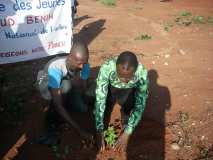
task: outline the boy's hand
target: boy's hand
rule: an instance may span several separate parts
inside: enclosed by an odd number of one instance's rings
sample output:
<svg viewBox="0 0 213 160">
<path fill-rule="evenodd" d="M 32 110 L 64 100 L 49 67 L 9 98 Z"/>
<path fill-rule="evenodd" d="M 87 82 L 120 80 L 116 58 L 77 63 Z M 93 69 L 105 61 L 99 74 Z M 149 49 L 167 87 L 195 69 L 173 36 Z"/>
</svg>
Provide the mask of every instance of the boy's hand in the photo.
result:
<svg viewBox="0 0 213 160">
<path fill-rule="evenodd" d="M 127 147 L 127 144 L 129 139 L 129 135 L 123 132 L 119 137 L 118 140 L 115 145 L 114 150 L 116 150 L 120 152 L 121 151 L 125 151 Z"/>
<path fill-rule="evenodd" d="M 105 148 L 104 136 L 103 132 L 97 132 L 96 137 L 96 144 L 98 148 L 98 151 L 102 152 L 103 150 L 104 152 Z"/>
</svg>

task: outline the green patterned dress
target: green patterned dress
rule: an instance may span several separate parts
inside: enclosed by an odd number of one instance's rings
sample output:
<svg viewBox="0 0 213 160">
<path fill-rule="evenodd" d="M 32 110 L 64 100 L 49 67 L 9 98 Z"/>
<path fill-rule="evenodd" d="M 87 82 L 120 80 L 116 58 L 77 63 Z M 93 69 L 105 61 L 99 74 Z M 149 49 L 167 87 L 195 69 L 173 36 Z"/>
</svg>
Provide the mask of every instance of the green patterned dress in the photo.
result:
<svg viewBox="0 0 213 160">
<path fill-rule="evenodd" d="M 95 110 L 94 110 L 96 125 L 96 129 L 102 131 L 104 128 L 103 117 L 104 119 L 104 113 L 106 106 L 106 100 L 108 92 L 108 88 L 109 84 L 114 87 L 117 88 L 121 88 L 125 89 L 132 88 L 136 88 L 135 99 L 135 105 L 129 117 L 127 126 L 124 131 L 128 134 L 131 134 L 137 125 L 141 118 L 145 107 L 147 96 L 148 98 L 148 84 L 147 71 L 143 66 L 142 64 L 139 64 L 134 76 L 132 80 L 131 79 L 128 83 L 124 83 L 119 80 L 116 70 L 116 63 L 117 57 L 113 57 L 115 58 L 108 59 L 101 67 L 98 76 L 96 80 L 97 87 L 96 88 L 96 97 Z"/>
</svg>

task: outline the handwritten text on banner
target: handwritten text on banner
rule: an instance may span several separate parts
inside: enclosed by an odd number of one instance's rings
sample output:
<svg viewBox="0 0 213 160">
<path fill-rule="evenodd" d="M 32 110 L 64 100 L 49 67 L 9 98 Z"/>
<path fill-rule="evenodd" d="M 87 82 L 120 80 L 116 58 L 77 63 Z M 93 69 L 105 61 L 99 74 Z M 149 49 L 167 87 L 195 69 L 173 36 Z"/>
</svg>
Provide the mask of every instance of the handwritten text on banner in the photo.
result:
<svg viewBox="0 0 213 160">
<path fill-rule="evenodd" d="M 0 0 L 0 64 L 11 63 L 39 58 L 60 53 L 68 53 L 70 49 L 71 45 L 72 31 L 71 24 L 72 26 L 71 11 L 71 4 L 70 0 Z"/>
</svg>

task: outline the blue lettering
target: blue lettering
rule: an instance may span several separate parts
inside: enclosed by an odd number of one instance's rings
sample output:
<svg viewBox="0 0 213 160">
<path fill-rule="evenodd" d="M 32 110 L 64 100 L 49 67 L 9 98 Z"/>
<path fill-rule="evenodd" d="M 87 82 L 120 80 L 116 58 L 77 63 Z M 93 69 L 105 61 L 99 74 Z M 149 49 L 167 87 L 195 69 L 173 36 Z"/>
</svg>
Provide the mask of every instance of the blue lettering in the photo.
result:
<svg viewBox="0 0 213 160">
<path fill-rule="evenodd" d="M 31 2 L 27 2 L 26 4 L 27 10 L 28 10 L 32 9 Z"/>
<path fill-rule="evenodd" d="M 57 5 L 64 5 L 65 4 L 65 0 L 58 0 L 57 3 Z"/>
<path fill-rule="evenodd" d="M 48 6 L 48 2 L 44 1 L 42 3 L 42 7 L 45 8 L 49 7 Z"/>
<path fill-rule="evenodd" d="M 49 8 L 54 8 L 52 7 L 56 6 L 57 2 L 53 1 L 49 2 L 48 3 Z"/>
<path fill-rule="evenodd" d="M 13 7 L 15 11 L 20 10 L 28 10 L 32 9 L 31 2 L 26 2 L 28 3 L 22 2 L 18 3 L 17 5 L 17 3 L 13 5 Z"/>
<path fill-rule="evenodd" d="M 41 8 L 41 4 L 40 0 L 39 1 L 39 5 L 35 7 L 38 9 L 39 9 Z"/>
<path fill-rule="evenodd" d="M 21 9 L 19 7 L 18 4 L 15 3 L 13 6 L 13 9 L 16 11 Z"/>
<path fill-rule="evenodd" d="M 0 12 L 4 12 L 6 9 L 5 5 L 4 4 L 0 4 Z"/>
<path fill-rule="evenodd" d="M 20 2 L 20 6 L 21 10 L 25 10 L 26 9 L 25 4 L 24 2 Z"/>
<path fill-rule="evenodd" d="M 38 9 L 45 8 L 53 8 L 58 6 L 63 5 L 65 4 L 65 0 L 55 0 L 45 1 L 39 0 L 39 4 L 35 7 Z"/>
</svg>

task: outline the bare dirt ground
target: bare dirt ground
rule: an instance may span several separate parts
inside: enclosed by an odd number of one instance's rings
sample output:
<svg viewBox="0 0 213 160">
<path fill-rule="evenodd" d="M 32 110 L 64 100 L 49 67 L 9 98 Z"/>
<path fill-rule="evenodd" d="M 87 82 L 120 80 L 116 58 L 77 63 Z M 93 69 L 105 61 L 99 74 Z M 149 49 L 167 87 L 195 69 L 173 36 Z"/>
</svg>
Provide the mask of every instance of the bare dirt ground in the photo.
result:
<svg viewBox="0 0 213 160">
<path fill-rule="evenodd" d="M 136 53 L 141 63 L 143 63 L 149 71 L 150 87 L 150 94 L 144 115 L 140 123 L 131 137 L 126 152 L 117 153 L 112 150 L 107 150 L 102 153 L 98 153 L 94 147 L 85 147 L 77 135 L 70 129 L 64 129 L 61 143 L 58 147 L 59 151 L 55 152 L 50 148 L 35 143 L 35 139 L 41 134 L 47 103 L 43 101 L 33 87 L 37 71 L 47 62 L 48 58 L 43 60 L 37 60 L 29 62 L 3 66 L 0 68 L 1 76 L 1 99 L 0 122 L 1 126 L 0 141 L 0 157 L 4 159 L 33 160 L 44 159 L 91 160 L 95 159 L 106 160 L 213 160 L 213 84 L 213 11 L 213 0 L 175 0 L 168 2 L 162 2 L 155 0 L 119 0 L 115 7 L 108 7 L 95 0 L 79 0 L 78 15 L 75 28 L 75 38 L 83 40 L 89 45 L 90 53 L 90 62 L 93 67 L 101 65 L 104 59 L 118 54 L 123 51 L 128 50 L 132 51 Z M 72 114 L 87 130 L 92 130 L 92 124 L 89 115 Z M 111 121 L 113 124 L 120 115 L 118 107 L 115 107 Z M 65 153 L 67 147 L 71 148 L 69 152 Z"/>
</svg>

